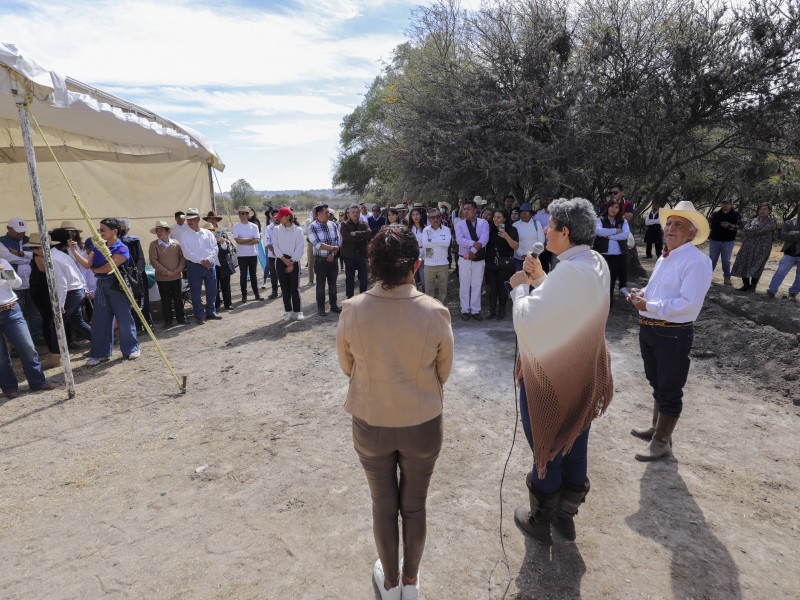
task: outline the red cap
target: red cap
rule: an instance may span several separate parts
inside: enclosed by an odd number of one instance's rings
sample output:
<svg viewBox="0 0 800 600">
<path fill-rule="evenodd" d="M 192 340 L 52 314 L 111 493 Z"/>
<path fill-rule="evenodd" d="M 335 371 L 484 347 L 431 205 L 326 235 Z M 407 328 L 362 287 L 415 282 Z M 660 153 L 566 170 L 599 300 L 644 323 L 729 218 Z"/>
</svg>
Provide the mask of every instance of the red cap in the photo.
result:
<svg viewBox="0 0 800 600">
<path fill-rule="evenodd" d="M 277 214 L 277 219 L 282 219 L 283 217 L 288 216 L 293 217 L 293 212 L 290 208 L 286 207 L 281 207 L 283 208 L 280 208 Z"/>
</svg>

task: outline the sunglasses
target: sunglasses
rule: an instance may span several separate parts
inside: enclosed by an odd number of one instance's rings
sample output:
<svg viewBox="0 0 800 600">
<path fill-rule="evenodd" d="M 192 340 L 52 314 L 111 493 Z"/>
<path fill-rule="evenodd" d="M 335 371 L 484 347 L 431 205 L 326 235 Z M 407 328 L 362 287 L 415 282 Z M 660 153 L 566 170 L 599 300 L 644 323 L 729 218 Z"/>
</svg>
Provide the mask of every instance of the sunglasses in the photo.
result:
<svg viewBox="0 0 800 600">
<path fill-rule="evenodd" d="M 441 216 L 439 215 L 431 215 L 430 214 L 429 219 L 434 220 L 440 220 L 441 218 Z"/>
</svg>

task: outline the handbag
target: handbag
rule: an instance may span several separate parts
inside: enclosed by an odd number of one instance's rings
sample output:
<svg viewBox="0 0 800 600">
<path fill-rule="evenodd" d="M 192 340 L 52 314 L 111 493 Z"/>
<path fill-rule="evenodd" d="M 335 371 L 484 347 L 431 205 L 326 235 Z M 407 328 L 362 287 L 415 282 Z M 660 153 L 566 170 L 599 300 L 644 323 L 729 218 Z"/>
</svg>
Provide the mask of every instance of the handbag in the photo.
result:
<svg viewBox="0 0 800 600">
<path fill-rule="evenodd" d="M 139 272 L 135 266 L 130 266 L 125 264 L 117 267 L 120 274 L 125 285 L 134 297 L 135 298 L 141 295 L 141 278 Z M 116 276 L 112 276 L 110 289 L 116 291 L 124 293 L 124 290 Z"/>
<path fill-rule="evenodd" d="M 472 222 L 466 219 L 466 225 L 468 229 L 470 236 L 474 242 L 478 242 L 479 238 L 476 232 L 475 227 Z M 486 255 L 486 251 L 485 247 L 483 247 L 475 253 L 475 257 L 472 261 L 480 261 L 485 260 Z"/>
</svg>

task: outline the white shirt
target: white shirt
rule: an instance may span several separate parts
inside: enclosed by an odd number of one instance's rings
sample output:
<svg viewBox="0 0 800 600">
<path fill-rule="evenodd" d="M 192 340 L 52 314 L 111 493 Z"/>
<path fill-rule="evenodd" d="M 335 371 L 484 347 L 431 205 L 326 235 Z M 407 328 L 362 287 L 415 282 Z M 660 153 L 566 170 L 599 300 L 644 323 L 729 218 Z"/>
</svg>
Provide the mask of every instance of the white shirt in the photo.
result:
<svg viewBox="0 0 800 600">
<path fill-rule="evenodd" d="M 262 229 L 261 236 L 262 242 L 265 250 L 266 250 L 268 258 L 275 258 L 275 254 L 269 248 L 270 245 L 272 245 L 272 234 L 275 227 L 274 223 L 269 223 Z"/>
<path fill-rule="evenodd" d="M 360 212 L 359 215 L 359 221 L 362 222 L 367 223 L 368 225 L 368 220 L 369 214 L 364 214 Z"/>
<path fill-rule="evenodd" d="M 17 273 L 14 271 L 12 266 L 7 260 L 0 258 L 0 269 L 4 270 L 3 277 L 7 275 L 13 277 L 10 279 L 0 279 L 0 305 L 5 305 L 17 300 L 17 297 L 13 290 L 21 287 L 22 281 Z M 10 271 L 13 273 L 6 273 L 6 271 Z"/>
<path fill-rule="evenodd" d="M 179 241 L 185 257 L 188 262 L 200 263 L 204 260 L 208 260 L 213 265 L 217 265 L 218 247 L 214 234 L 209 230 L 202 228 L 196 232 L 188 227 L 181 235 Z"/>
<path fill-rule="evenodd" d="M 86 289 L 85 281 L 75 262 L 71 257 L 57 249 L 51 248 L 50 252 L 56 281 L 56 289 L 60 307 L 64 309 L 67 293 L 70 291 Z"/>
<path fill-rule="evenodd" d="M 240 222 L 233 225 L 233 234 L 234 238 L 247 239 L 253 239 L 258 240 L 260 237 L 259 227 L 254 223 L 242 223 Z M 237 254 L 241 257 L 248 257 L 257 256 L 257 245 L 237 244 Z"/>
<path fill-rule="evenodd" d="M 608 250 L 603 254 L 612 255 L 619 255 L 623 253 L 620 248 L 619 241 L 627 240 L 630 232 L 628 224 L 623 218 L 622 223 L 622 233 L 617 233 L 615 228 L 604 228 L 602 219 L 598 217 L 597 224 L 596 235 L 608 238 Z"/>
<path fill-rule="evenodd" d="M 424 258 L 423 242 L 425 238 L 423 234 L 425 228 L 419 229 L 414 225 L 411 225 L 409 229 L 415 236 L 417 240 L 419 247 L 420 258 Z"/>
<path fill-rule="evenodd" d="M 24 251 L 24 256 L 20 257 L 12 254 L 6 246 L 0 243 L 0 258 L 5 259 L 11 266 L 16 265 L 16 271 L 21 281 L 18 289 L 29 289 L 29 280 L 31 269 L 30 263 L 33 258 L 32 252 L 28 251 Z"/>
<path fill-rule="evenodd" d="M 169 238 L 180 242 L 180 238 L 185 231 L 190 230 L 189 226 L 184 222 L 183 226 L 176 223 L 170 227 L 170 231 Z"/>
<path fill-rule="evenodd" d="M 539 223 L 535 218 L 531 218 L 527 223 L 521 220 L 514 223 L 513 226 L 517 229 L 519 237 L 519 245 L 513 254 L 517 259 L 524 260 L 528 252 L 531 252 L 535 243 L 539 242 L 543 244 L 546 242 L 543 229 Z"/>
<path fill-rule="evenodd" d="M 303 255 L 305 248 L 305 242 L 302 231 L 298 226 L 293 225 L 289 227 L 281 225 L 274 227 L 272 234 L 272 242 L 276 257 L 282 257 L 288 254 L 294 262 L 299 262 Z"/>
<path fill-rule="evenodd" d="M 426 226 L 423 231 L 421 248 L 423 249 L 423 253 L 422 257 L 426 266 L 437 266 L 448 265 L 448 255 L 452 239 L 452 235 L 449 228 L 442 226 L 435 230 L 430 226 Z"/>
<path fill-rule="evenodd" d="M 709 256 L 700 251 L 691 242 L 687 242 L 669 252 L 668 256 L 659 258 L 646 287 L 642 291 L 646 304 L 646 310 L 638 312 L 642 317 L 678 323 L 688 323 L 696 320 L 703 305 L 705 296 L 711 286 L 712 274 L 711 260 Z"/>
</svg>

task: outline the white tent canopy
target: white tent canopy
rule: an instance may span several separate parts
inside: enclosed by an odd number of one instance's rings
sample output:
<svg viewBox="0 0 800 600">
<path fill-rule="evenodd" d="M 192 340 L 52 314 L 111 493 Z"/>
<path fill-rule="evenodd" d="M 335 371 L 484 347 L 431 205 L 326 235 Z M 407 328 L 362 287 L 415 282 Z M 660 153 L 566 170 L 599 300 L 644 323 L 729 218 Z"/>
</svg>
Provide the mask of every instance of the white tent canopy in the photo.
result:
<svg viewBox="0 0 800 600">
<path fill-rule="evenodd" d="M 46 70 L 11 44 L 0 42 L 0 222 L 1 226 L 11 215 L 33 220 L 34 213 L 24 147 L 14 92 L 30 99 L 30 108 L 73 186 L 95 220 L 110 216 L 131 218 L 136 234 L 149 239 L 148 231 L 157 218 L 172 222 L 173 213 L 191 206 L 207 212 L 212 206 L 211 168 L 223 171 L 224 165 L 207 140 L 199 133 L 90 86 Z M 80 213 L 38 130 L 31 124 L 45 213 L 50 229 L 64 220 L 80 221 Z"/>
</svg>

